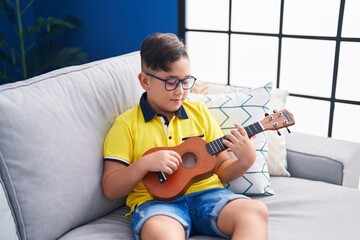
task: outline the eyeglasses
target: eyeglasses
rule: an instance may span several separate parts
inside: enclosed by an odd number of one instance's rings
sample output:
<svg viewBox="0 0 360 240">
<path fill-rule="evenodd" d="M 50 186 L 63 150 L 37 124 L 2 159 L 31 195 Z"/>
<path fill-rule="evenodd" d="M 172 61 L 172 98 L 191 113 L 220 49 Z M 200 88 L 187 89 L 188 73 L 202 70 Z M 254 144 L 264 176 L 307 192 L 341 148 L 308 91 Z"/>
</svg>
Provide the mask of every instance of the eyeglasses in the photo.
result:
<svg viewBox="0 0 360 240">
<path fill-rule="evenodd" d="M 165 82 L 165 89 L 168 91 L 172 91 L 176 89 L 179 85 L 180 82 L 181 84 L 183 89 L 186 90 L 190 89 L 194 86 L 196 79 L 195 77 L 191 76 L 183 79 L 173 78 L 164 79 L 156 76 L 152 74 L 148 73 L 146 73 L 147 75 L 160 81 Z"/>
</svg>

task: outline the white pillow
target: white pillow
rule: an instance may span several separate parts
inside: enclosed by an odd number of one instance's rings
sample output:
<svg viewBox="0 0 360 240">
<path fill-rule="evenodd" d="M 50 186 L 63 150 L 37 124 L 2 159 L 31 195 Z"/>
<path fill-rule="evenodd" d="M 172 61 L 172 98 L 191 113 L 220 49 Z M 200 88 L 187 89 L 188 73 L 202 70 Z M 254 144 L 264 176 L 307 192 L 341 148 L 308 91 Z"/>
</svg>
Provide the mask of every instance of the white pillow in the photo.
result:
<svg viewBox="0 0 360 240">
<path fill-rule="evenodd" d="M 287 134 L 286 129 L 281 129 L 278 131 L 282 134 L 279 136 L 276 131 L 266 131 L 265 136 L 267 137 L 268 147 L 268 168 L 270 175 L 279 176 L 285 176 L 289 178 L 290 174 L 287 170 L 287 164 L 286 143 L 285 134 Z M 280 110 L 285 108 L 286 99 L 288 95 L 288 92 L 280 89 L 272 89 L 271 95 L 271 99 L 269 105 L 270 109 L 275 110 L 273 109 Z"/>
<path fill-rule="evenodd" d="M 268 168 L 270 175 L 281 176 L 290 176 L 290 174 L 287 170 L 286 147 L 286 142 L 284 133 L 280 137 L 275 131 L 268 131 L 264 133 L 267 138 L 268 146 Z M 224 94 L 243 91 L 247 92 L 252 89 L 248 87 L 244 87 L 225 85 L 213 83 L 203 82 L 196 82 L 193 88 L 191 89 L 192 93 L 203 94 Z M 269 113 L 273 110 L 279 110 L 285 108 L 286 100 L 288 95 L 288 91 L 283 90 L 279 89 L 271 89 L 271 96 L 269 106 Z M 287 130 L 280 130 L 281 133 Z"/>
<path fill-rule="evenodd" d="M 269 83 L 262 87 L 224 94 L 198 94 L 190 93 L 188 98 L 192 100 L 197 100 L 204 101 L 209 109 L 221 126 L 225 134 L 229 132 L 231 129 L 235 129 L 234 123 L 238 123 L 244 126 L 247 126 L 259 121 L 264 118 L 264 114 L 268 112 L 268 106 L 270 99 L 270 95 L 272 84 Z M 228 187 L 234 192 L 249 195 L 257 195 L 261 194 L 268 195 L 272 195 L 271 183 L 267 165 L 268 147 L 265 134 L 263 132 L 258 134 L 255 139 L 255 143 L 257 155 L 256 163 L 242 176 L 228 183 Z"/>
</svg>

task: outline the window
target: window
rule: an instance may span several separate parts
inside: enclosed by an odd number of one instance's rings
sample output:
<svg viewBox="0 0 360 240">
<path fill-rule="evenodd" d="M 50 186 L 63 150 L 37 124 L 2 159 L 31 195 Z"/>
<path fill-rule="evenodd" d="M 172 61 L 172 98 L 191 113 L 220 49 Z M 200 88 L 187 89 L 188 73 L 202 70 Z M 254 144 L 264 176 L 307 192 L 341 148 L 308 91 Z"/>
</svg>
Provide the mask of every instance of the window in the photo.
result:
<svg viewBox="0 0 360 240">
<path fill-rule="evenodd" d="M 360 127 L 359 123 L 360 115 L 360 1 L 355 0 L 204 0 L 179 0 L 179 34 L 185 41 L 192 63 L 192 71 L 201 81 L 242 86 L 257 86 L 272 81 L 274 86 L 290 91 L 286 107 L 293 112 L 296 120 L 296 125 L 291 128 L 295 131 L 358 142 L 360 142 Z"/>
</svg>

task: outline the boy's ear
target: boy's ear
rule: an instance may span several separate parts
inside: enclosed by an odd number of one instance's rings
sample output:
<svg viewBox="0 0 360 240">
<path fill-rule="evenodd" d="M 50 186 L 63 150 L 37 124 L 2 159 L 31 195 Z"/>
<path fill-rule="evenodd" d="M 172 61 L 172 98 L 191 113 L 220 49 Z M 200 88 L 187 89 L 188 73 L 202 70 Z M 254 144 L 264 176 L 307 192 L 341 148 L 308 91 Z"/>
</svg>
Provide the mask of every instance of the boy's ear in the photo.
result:
<svg viewBox="0 0 360 240">
<path fill-rule="evenodd" d="M 146 91 L 150 88 L 149 79 L 148 75 L 146 74 L 147 73 L 141 72 L 138 74 L 138 78 L 141 85 L 144 90 Z"/>
</svg>

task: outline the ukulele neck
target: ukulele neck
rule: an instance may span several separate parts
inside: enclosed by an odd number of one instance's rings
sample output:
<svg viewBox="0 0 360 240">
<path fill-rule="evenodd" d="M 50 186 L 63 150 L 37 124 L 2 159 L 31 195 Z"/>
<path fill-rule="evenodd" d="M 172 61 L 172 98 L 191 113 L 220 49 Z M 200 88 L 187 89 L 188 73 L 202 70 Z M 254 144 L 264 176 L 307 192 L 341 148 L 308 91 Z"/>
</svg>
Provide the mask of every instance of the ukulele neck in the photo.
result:
<svg viewBox="0 0 360 240">
<path fill-rule="evenodd" d="M 228 148 L 228 147 L 224 145 L 222 141 L 224 140 L 228 140 L 229 139 L 225 136 L 222 137 L 217 139 L 206 144 L 206 148 L 208 152 L 212 155 L 214 155 Z M 258 122 L 255 123 L 245 127 L 244 128 L 246 131 L 249 138 L 263 131 L 265 131 L 264 130 L 260 123 Z"/>
</svg>

